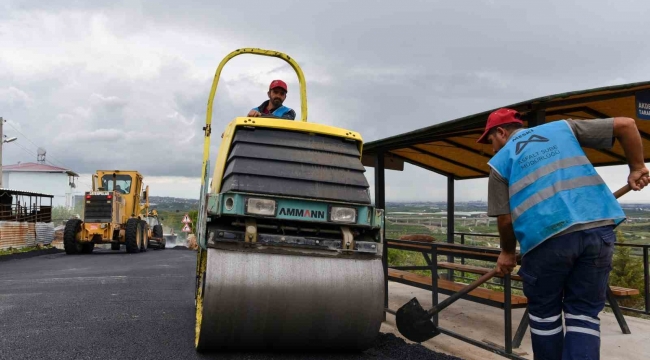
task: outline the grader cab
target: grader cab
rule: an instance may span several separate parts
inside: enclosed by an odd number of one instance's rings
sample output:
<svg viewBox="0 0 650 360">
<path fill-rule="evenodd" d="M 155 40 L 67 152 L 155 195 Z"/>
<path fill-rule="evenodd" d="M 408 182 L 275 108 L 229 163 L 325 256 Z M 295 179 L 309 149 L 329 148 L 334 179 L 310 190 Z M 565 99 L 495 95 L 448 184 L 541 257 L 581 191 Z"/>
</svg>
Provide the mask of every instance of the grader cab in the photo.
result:
<svg viewBox="0 0 650 360">
<path fill-rule="evenodd" d="M 64 232 L 64 247 L 67 254 L 91 253 L 96 244 L 111 244 L 111 250 L 119 250 L 121 245 L 125 245 L 127 252 L 132 253 L 146 251 L 151 236 L 149 223 L 141 213 L 149 214 L 148 203 L 148 186 L 142 191 L 143 177 L 138 171 L 104 170 L 98 170 L 93 176 L 93 189 L 84 194 L 83 219 L 68 219 Z M 144 207 L 140 201 L 145 201 Z"/>
</svg>

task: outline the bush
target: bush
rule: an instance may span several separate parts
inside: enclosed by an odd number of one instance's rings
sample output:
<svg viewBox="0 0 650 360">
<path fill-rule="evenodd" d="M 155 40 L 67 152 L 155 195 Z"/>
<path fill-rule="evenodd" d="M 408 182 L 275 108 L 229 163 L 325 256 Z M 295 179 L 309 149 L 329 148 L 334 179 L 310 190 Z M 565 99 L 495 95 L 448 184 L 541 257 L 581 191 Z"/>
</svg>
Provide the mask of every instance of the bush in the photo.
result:
<svg viewBox="0 0 650 360">
<path fill-rule="evenodd" d="M 637 256 L 632 256 L 633 247 L 617 246 L 615 248 L 609 282 L 610 285 L 630 288 L 639 289 L 641 294 L 619 300 L 619 305 L 634 308 L 643 308 L 644 300 L 643 294 L 644 288 L 644 278 L 642 258 Z M 617 232 L 617 243 L 625 243 L 626 239 L 619 229 Z"/>
<path fill-rule="evenodd" d="M 64 224 L 68 220 L 73 217 L 77 214 L 81 214 L 81 211 L 70 210 L 63 206 L 56 206 L 52 208 L 52 221 L 56 224 Z"/>
<path fill-rule="evenodd" d="M 388 249 L 388 254 L 387 254 L 389 266 L 428 266 L 426 261 L 421 253 L 417 252 L 394 249 Z M 414 273 L 421 275 L 426 275 L 430 277 L 431 271 L 423 270 L 413 270 Z"/>
</svg>

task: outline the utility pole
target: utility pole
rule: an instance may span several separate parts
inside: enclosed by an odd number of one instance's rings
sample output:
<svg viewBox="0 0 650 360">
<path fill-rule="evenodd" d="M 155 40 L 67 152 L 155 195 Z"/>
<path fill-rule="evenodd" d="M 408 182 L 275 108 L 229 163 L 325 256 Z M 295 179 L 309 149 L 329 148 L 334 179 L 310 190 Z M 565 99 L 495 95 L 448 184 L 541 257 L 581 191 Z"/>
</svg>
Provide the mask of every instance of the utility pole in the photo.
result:
<svg viewBox="0 0 650 360">
<path fill-rule="evenodd" d="M 2 159 L 3 151 L 2 153 L 4 142 L 3 129 L 4 121 L 5 121 L 1 116 L 0 119 L 0 188 L 3 188 L 3 180 L 2 163 Z"/>
<path fill-rule="evenodd" d="M 3 126 L 5 121 L 1 116 L 0 118 L 0 188 L 3 188 L 3 182 L 2 161 L 2 152 L 4 144 L 5 143 L 11 142 L 16 140 L 17 138 L 16 137 L 8 138 L 10 139 L 5 139 L 5 137 L 3 133 Z"/>
</svg>

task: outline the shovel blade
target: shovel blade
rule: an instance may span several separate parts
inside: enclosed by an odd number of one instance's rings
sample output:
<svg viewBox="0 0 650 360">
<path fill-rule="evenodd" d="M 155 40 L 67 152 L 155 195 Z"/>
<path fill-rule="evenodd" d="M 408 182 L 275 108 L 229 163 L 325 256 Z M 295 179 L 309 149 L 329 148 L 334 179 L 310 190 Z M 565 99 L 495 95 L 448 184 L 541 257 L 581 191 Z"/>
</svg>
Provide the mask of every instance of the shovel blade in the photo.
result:
<svg viewBox="0 0 650 360">
<path fill-rule="evenodd" d="M 410 341 L 417 342 L 419 343 L 430 339 L 440 334 L 440 332 L 425 309 L 424 310 L 415 297 L 397 310 L 396 315 L 396 324 L 399 332 Z"/>
</svg>

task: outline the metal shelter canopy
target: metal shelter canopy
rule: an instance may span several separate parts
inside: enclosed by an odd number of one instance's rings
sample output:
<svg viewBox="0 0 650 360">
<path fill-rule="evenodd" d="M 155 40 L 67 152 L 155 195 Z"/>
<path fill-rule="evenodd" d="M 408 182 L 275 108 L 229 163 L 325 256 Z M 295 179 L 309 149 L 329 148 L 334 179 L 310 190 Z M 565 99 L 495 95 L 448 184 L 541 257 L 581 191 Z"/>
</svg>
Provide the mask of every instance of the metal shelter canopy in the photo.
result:
<svg viewBox="0 0 650 360">
<path fill-rule="evenodd" d="M 0 196 L 4 196 L 5 194 L 23 196 L 45 197 L 53 198 L 54 196 L 55 195 L 49 194 L 39 193 L 35 192 L 19 190 L 14 189 L 0 188 Z"/>
<path fill-rule="evenodd" d="M 375 195 L 375 206 L 380 209 L 385 209 L 385 169 L 403 170 L 405 162 L 437 173 L 447 177 L 447 243 L 454 243 L 454 204 L 455 180 L 483 178 L 488 177 L 490 170 L 487 163 L 494 154 L 490 145 L 479 144 L 475 143 L 484 130 L 489 114 L 496 109 L 483 112 L 406 133 L 367 143 L 364 145 L 362 162 L 364 166 L 374 167 Z M 650 81 L 564 93 L 543 97 L 505 106 L 519 111 L 522 115 L 526 127 L 533 127 L 548 122 L 571 118 L 586 121 L 597 118 L 622 117 L 634 118 L 641 135 L 644 147 L 644 161 L 650 161 L 650 85 Z M 610 150 L 583 149 L 589 160 L 596 166 L 622 165 L 627 163 L 623 150 L 617 142 Z M 388 250 L 387 241 L 383 241 L 384 291 L 384 306 L 388 309 Z M 448 255 L 447 262 L 454 262 L 453 256 Z M 452 279 L 452 270 L 448 270 L 447 278 Z"/>
<path fill-rule="evenodd" d="M 483 178 L 489 176 L 490 170 L 487 163 L 494 154 L 490 145 L 475 143 L 484 130 L 489 114 L 496 109 L 483 112 L 364 144 L 363 165 L 374 168 L 377 163 L 377 155 L 383 153 L 383 164 L 386 169 L 403 170 L 404 162 L 427 169 L 456 180 Z M 584 120 L 614 117 L 629 117 L 635 119 L 643 141 L 645 162 L 650 161 L 650 117 L 647 105 L 639 106 L 639 101 L 650 105 L 650 81 L 564 93 L 547 96 L 504 106 L 521 112 L 526 127 L 532 127 L 543 123 L 566 119 Z M 609 150 L 597 150 L 584 148 L 585 153 L 594 166 L 625 165 L 627 162 L 622 148 L 618 142 Z"/>
</svg>

